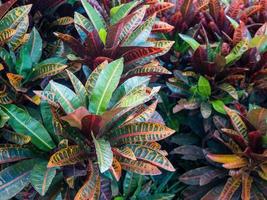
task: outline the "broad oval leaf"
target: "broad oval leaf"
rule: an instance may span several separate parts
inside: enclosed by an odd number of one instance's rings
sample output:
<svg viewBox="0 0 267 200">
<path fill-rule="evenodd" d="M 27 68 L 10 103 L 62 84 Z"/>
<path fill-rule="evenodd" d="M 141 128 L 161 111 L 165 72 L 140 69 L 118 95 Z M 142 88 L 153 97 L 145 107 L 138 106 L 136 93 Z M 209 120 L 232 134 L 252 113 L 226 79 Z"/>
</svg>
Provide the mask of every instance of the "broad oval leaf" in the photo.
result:
<svg viewBox="0 0 267 200">
<path fill-rule="evenodd" d="M 10 126 L 17 132 L 22 134 L 29 135 L 31 138 L 31 142 L 38 148 L 45 151 L 49 151 L 54 148 L 55 148 L 55 145 L 52 139 L 47 131 L 40 122 L 39 122 L 33 118 L 27 113 L 23 110 L 15 105 L 11 104 L 7 105 L 1 105 L 3 111 L 10 117 L 9 122 Z"/>
</svg>

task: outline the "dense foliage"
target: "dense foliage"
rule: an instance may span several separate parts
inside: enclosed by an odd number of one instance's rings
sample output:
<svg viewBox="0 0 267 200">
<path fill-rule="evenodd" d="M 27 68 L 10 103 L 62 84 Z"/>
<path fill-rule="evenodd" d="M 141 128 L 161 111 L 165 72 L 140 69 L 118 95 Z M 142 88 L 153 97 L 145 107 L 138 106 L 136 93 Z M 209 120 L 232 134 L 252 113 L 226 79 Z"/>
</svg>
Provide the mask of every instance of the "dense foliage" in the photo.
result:
<svg viewBox="0 0 267 200">
<path fill-rule="evenodd" d="M 0 193 L 0 199 L 89 200 L 170 200 L 174 199 L 203 200 L 250 200 L 263 200 L 267 198 L 267 0 L 261 0 L 132 0 L 1 0 L 0 5 Z"/>
</svg>

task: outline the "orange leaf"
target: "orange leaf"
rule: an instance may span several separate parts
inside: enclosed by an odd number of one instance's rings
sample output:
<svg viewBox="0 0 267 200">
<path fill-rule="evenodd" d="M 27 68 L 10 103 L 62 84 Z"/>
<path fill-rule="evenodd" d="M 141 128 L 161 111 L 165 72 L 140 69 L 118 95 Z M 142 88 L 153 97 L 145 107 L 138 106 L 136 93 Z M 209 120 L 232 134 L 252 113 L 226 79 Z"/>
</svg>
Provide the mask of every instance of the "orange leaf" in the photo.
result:
<svg viewBox="0 0 267 200">
<path fill-rule="evenodd" d="M 111 172 L 117 181 L 119 181 L 122 173 L 122 168 L 120 163 L 117 159 L 113 157 L 113 160 L 112 165 L 110 169 Z"/>
<path fill-rule="evenodd" d="M 241 176 L 237 176 L 239 177 L 232 177 L 228 179 L 224 187 L 222 192 L 221 193 L 219 198 L 217 199 L 224 200 L 230 200 L 234 194 L 235 192 L 239 187 L 241 183 Z"/>
<path fill-rule="evenodd" d="M 247 173 L 243 173 L 242 178 L 242 200 L 250 200 L 251 192 L 250 193 L 251 189 L 251 185 L 253 181 L 252 177 L 248 174 Z"/>
<path fill-rule="evenodd" d="M 242 160 L 242 158 L 236 155 L 232 154 L 208 154 L 207 157 L 211 160 L 215 162 L 222 163 L 229 163 L 236 162 Z"/>
</svg>

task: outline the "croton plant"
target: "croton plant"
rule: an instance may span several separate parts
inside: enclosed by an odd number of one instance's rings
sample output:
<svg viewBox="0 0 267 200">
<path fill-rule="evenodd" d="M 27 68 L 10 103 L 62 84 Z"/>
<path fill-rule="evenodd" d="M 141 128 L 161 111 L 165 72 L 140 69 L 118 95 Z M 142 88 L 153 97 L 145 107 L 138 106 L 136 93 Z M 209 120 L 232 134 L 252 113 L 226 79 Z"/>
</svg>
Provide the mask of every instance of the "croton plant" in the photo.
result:
<svg viewBox="0 0 267 200">
<path fill-rule="evenodd" d="M 33 200 L 181 200 L 250 200 L 263 200 L 267 198 L 267 29 L 267 0 L 261 0 L 121 0 L 0 0 L 0 199 Z"/>
</svg>

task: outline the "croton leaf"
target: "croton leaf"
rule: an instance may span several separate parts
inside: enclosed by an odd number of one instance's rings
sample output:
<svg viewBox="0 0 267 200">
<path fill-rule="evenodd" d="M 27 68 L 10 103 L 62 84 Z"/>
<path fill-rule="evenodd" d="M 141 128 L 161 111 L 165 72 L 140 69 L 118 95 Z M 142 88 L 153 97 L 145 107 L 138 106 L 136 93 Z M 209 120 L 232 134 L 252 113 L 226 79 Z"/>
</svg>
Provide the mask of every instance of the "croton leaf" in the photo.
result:
<svg viewBox="0 0 267 200">
<path fill-rule="evenodd" d="M 94 114 L 102 114 L 107 108 L 110 100 L 114 91 L 119 83 L 120 78 L 123 71 L 123 59 L 119 59 L 110 63 L 101 71 L 93 89 L 92 93 L 90 98 L 89 111 Z"/>
<path fill-rule="evenodd" d="M 254 109 L 250 111 L 249 110 L 247 117 L 249 121 L 256 129 L 261 131 L 262 133 L 266 133 L 267 131 L 267 120 L 266 122 L 267 116 L 267 109 L 263 108 L 256 108 L 258 109 Z"/>
<path fill-rule="evenodd" d="M 111 172 L 117 181 L 119 181 L 121 177 L 122 173 L 122 168 L 120 163 L 117 159 L 113 157 L 113 160 L 112 165 L 110 169 Z"/>
<path fill-rule="evenodd" d="M 132 149 L 127 146 L 123 146 L 125 147 L 117 148 L 112 148 L 112 152 L 113 151 L 115 155 L 120 156 L 133 160 L 137 160 L 135 155 Z"/>
<path fill-rule="evenodd" d="M 0 128 L 4 127 L 5 123 L 9 120 L 9 116 L 3 111 L 0 109 Z"/>
<path fill-rule="evenodd" d="M 247 128 L 241 117 L 240 117 L 238 113 L 225 106 L 224 108 L 227 114 L 230 118 L 233 125 L 236 130 L 237 131 L 246 138 L 247 138 Z"/>
<path fill-rule="evenodd" d="M 29 143 L 31 141 L 31 137 L 30 136 L 17 133 L 6 130 L 3 130 L 2 133 L 3 138 L 8 141 L 16 144 L 23 145 Z"/>
<path fill-rule="evenodd" d="M 96 149 L 97 159 L 101 174 L 102 173 L 103 173 L 109 169 L 111 167 L 113 159 L 113 153 L 111 149 L 110 142 L 103 139 L 96 139 L 94 135 L 94 133 L 91 133 L 94 143 Z"/>
<path fill-rule="evenodd" d="M 121 165 L 123 169 L 143 175 L 157 175 L 161 174 L 161 172 L 157 167 L 153 165 L 142 161 L 136 160 L 132 160 L 125 158 L 121 157 L 117 157 L 117 158 Z"/>
<path fill-rule="evenodd" d="M 93 165 L 91 161 L 89 161 L 88 171 L 88 175 L 87 179 L 82 187 L 80 188 L 75 197 L 74 200 L 82 200 L 93 199 L 96 189 L 97 185 L 97 181 L 99 176 L 98 169 L 94 166 Z"/>
<path fill-rule="evenodd" d="M 56 174 L 56 168 L 47 168 L 47 166 L 48 162 L 44 160 L 38 160 L 38 163 L 35 164 L 32 171 L 31 170 L 30 179 L 31 183 L 34 188 L 40 195 L 44 196 L 52 182 Z"/>
<path fill-rule="evenodd" d="M 120 6 L 116 12 L 112 15 L 111 14 L 111 18 L 110 23 L 112 24 L 116 24 L 118 22 L 130 13 L 133 8 L 137 6 L 140 2 L 139 2 L 135 0 L 133 1 L 132 1 L 128 3 L 120 5 Z"/>
<path fill-rule="evenodd" d="M 0 23 L 0 30 L 4 30 L 8 28 L 12 28 L 12 29 L 16 27 L 25 16 L 26 15 L 30 12 L 32 5 L 25 5 L 23 6 L 17 7 L 8 12 L 1 20 Z"/>
<path fill-rule="evenodd" d="M 66 113 L 70 113 L 75 111 L 75 109 L 79 108 L 81 104 L 80 101 L 80 99 L 78 97 L 72 90 L 65 86 L 61 84 L 57 83 L 53 81 L 50 81 L 51 89 L 51 90 L 55 95 L 55 97 L 57 101 L 62 107 Z"/>
<path fill-rule="evenodd" d="M 225 171 L 207 166 L 203 167 L 202 167 L 190 170 L 185 173 L 181 176 L 180 175 L 179 180 L 189 185 L 197 185 L 201 186 L 205 185 L 209 183 L 217 178 L 224 177 L 226 173 L 225 172 Z"/>
<path fill-rule="evenodd" d="M 16 30 L 14 29 L 6 29 L 0 32 L 0 44 L 3 45 L 16 33 Z"/>
<path fill-rule="evenodd" d="M 30 37 L 28 41 L 25 45 L 29 48 L 30 56 L 32 60 L 33 63 L 38 63 L 42 55 L 42 47 L 43 47 L 42 43 L 42 39 L 39 33 L 36 28 L 33 28 L 32 33 L 31 31 Z"/>
<path fill-rule="evenodd" d="M 67 70 L 67 73 L 74 88 L 75 92 L 79 98 L 81 103 L 82 103 L 83 106 L 87 107 L 88 101 L 88 95 L 86 90 L 84 86 L 81 82 L 71 71 Z"/>
<path fill-rule="evenodd" d="M 245 173 L 243 173 L 242 178 L 242 200 L 249 200 L 251 196 L 251 188 L 253 180 L 253 179 L 249 174 Z"/>
<path fill-rule="evenodd" d="M 170 171 L 175 171 L 174 167 L 172 165 L 168 159 L 163 155 L 162 156 L 161 152 L 138 144 L 133 144 L 129 145 L 126 145 L 132 149 L 137 159 L 146 161 L 156 166 L 164 169 Z"/>
<path fill-rule="evenodd" d="M 161 140 L 169 136 L 175 132 L 175 131 L 161 124 L 154 123 L 140 122 L 141 123 L 128 124 L 115 129 L 111 132 L 110 136 L 112 143 L 130 143 L 137 142 L 148 141 L 152 142 Z"/>
<path fill-rule="evenodd" d="M 10 126 L 17 132 L 22 134 L 29 135 L 31 138 L 31 142 L 38 148 L 45 151 L 49 151 L 54 148 L 55 148 L 55 145 L 52 139 L 47 131 L 40 122 L 39 122 L 22 109 L 12 104 L 8 104 L 10 105 L 1 105 L 2 110 L 10 117 L 9 122 Z"/>
<path fill-rule="evenodd" d="M 219 199 L 231 199 L 234 194 L 239 187 L 241 183 L 241 177 L 239 176 L 233 176 L 235 177 L 228 178 L 228 179 L 220 195 Z"/>
<path fill-rule="evenodd" d="M 98 33 L 101 29 L 105 29 L 106 27 L 105 21 L 104 20 L 100 13 L 95 9 L 93 8 L 89 2 L 85 0 L 81 0 L 81 1 L 86 12 L 91 22 L 94 26 L 95 29 L 97 29 Z"/>
<path fill-rule="evenodd" d="M 6 163 L 13 162 L 29 158 L 33 158 L 34 156 L 34 155 L 30 150 L 26 148 L 14 147 L 15 148 L 10 147 L 8 148 L 0 148 L 0 164 Z"/>
<path fill-rule="evenodd" d="M 187 35 L 181 34 L 179 34 L 180 37 L 187 43 L 188 43 L 189 46 L 195 51 L 200 45 L 196 40 L 191 37 Z"/>
<path fill-rule="evenodd" d="M 6 168 L 0 172 L 0 177 L 1 181 L 0 186 L 0 191 L 1 199 L 6 200 L 11 199 L 18 193 L 26 186 L 29 184 L 30 179 L 29 179 L 31 171 L 33 167 L 36 162 L 36 160 L 26 160 L 17 163 Z"/>
<path fill-rule="evenodd" d="M 7 13 L 5 12 L 9 12 L 8 11 L 16 1 L 17 0 L 10 0 L 6 2 L 2 4 L 1 3 L 0 10 L 0 19 Z"/>
<path fill-rule="evenodd" d="M 209 97 L 211 94 L 211 87 L 209 82 L 205 77 L 201 76 L 200 75 L 198 82 L 198 86 L 197 84 L 199 94 L 204 97 Z"/>
<path fill-rule="evenodd" d="M 69 146 L 60 150 L 56 152 L 51 156 L 47 165 L 48 169 L 49 168 L 60 166 L 72 165 L 77 163 L 80 162 L 85 159 L 85 155 L 84 153 L 78 145 L 72 145 L 74 146 Z"/>
</svg>

